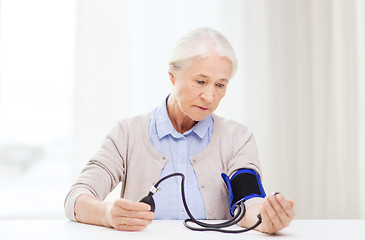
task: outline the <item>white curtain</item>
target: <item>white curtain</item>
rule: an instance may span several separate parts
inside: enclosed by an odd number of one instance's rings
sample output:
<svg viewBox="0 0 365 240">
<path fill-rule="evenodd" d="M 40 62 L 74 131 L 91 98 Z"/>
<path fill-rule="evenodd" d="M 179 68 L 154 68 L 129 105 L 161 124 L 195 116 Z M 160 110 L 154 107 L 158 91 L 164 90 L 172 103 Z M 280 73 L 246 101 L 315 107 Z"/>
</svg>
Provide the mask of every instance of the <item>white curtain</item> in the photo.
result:
<svg viewBox="0 0 365 240">
<path fill-rule="evenodd" d="M 364 104 L 360 97 L 365 93 L 358 91 L 362 83 L 364 66 L 360 64 L 360 50 L 363 49 L 364 21 L 361 17 L 365 12 L 363 2 L 357 1 L 261 1 L 253 12 L 261 12 L 261 16 L 251 13 L 252 9 L 245 9 L 246 22 L 250 41 L 246 48 L 265 49 L 257 54 L 254 49 L 252 54 L 247 55 L 246 76 L 247 113 L 250 119 L 250 126 L 254 127 L 258 139 L 264 169 L 266 186 L 271 190 L 279 190 L 295 199 L 297 203 L 297 212 L 299 217 L 310 218 L 355 218 L 360 216 L 361 197 L 364 178 L 360 177 L 365 172 L 360 154 L 359 130 L 363 123 L 358 117 L 364 110 L 360 106 Z M 263 21 L 263 17 L 265 22 L 261 28 L 252 23 Z M 255 28 L 254 35 L 250 35 L 250 29 Z M 265 39 L 257 44 L 255 39 Z"/>
<path fill-rule="evenodd" d="M 264 182 L 267 192 L 279 191 L 296 201 L 297 218 L 365 218 L 365 207 L 363 201 L 365 197 L 364 130 L 364 79 L 365 5 L 363 0 L 248 0 L 180 1 L 164 0 L 156 1 L 140 0 L 124 1 L 78 0 L 78 30 L 75 102 L 75 157 L 77 173 L 95 151 L 104 136 L 118 118 L 127 117 L 148 111 L 157 106 L 170 90 L 166 59 L 169 48 L 178 35 L 190 29 L 205 25 L 221 31 L 231 42 L 238 55 L 239 69 L 234 79 L 230 82 L 229 89 L 217 113 L 224 116 L 241 122 L 252 129 L 256 137 L 264 174 Z"/>
<path fill-rule="evenodd" d="M 360 217 L 365 219 L 365 205 L 364 201 L 365 197 L 365 175 L 364 171 L 365 167 L 365 123 L 365 80 L 365 41 L 365 0 L 358 0 L 356 3 L 357 13 L 356 11 L 357 21 L 357 27 L 356 31 L 357 35 L 357 67 L 358 89 L 357 93 L 358 99 L 358 136 L 358 160 L 359 166 L 358 170 L 359 180 L 359 202 L 360 200 L 359 209 Z"/>
<path fill-rule="evenodd" d="M 99 147 L 103 139 L 117 120 L 128 115 L 129 103 L 129 85 L 128 40 L 127 1 L 111 0 L 106 1 L 94 0 L 79 0 L 77 7 L 77 31 L 75 79 L 74 118 L 74 151 L 73 158 L 75 163 L 74 176 L 78 176 L 81 170 L 89 159 Z"/>
</svg>

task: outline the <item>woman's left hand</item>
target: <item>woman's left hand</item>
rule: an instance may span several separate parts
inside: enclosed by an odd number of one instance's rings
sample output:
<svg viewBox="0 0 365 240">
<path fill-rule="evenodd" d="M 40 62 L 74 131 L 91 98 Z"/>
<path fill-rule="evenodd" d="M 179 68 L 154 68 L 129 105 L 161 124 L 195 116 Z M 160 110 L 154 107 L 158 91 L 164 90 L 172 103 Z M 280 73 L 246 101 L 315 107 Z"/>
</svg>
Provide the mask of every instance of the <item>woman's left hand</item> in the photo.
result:
<svg viewBox="0 0 365 240">
<path fill-rule="evenodd" d="M 279 193 L 280 194 L 274 194 L 267 197 L 263 203 L 260 211 L 262 219 L 262 223 L 258 226 L 258 230 L 262 232 L 271 234 L 276 232 L 288 226 L 295 216 L 294 205 L 295 204 L 293 200 L 287 199 Z"/>
</svg>

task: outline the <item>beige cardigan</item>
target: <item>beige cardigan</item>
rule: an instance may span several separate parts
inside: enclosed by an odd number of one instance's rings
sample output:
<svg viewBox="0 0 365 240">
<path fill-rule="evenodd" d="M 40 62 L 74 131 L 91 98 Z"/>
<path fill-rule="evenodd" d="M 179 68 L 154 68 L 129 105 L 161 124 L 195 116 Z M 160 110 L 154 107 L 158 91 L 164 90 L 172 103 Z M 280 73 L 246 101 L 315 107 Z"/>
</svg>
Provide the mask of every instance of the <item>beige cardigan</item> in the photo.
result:
<svg viewBox="0 0 365 240">
<path fill-rule="evenodd" d="M 74 206 L 76 198 L 82 194 L 88 194 L 103 200 L 116 187 L 118 183 L 122 181 L 121 197 L 134 201 L 138 201 L 148 193 L 151 188 L 158 180 L 161 172 L 168 158 L 154 149 L 149 139 L 148 133 L 151 114 L 150 113 L 119 121 L 106 137 L 101 147 L 88 163 L 78 179 L 69 192 L 65 200 L 65 213 L 69 219 L 74 220 Z M 210 142 L 204 151 L 191 157 L 190 160 L 196 173 L 205 206 L 207 219 L 229 219 L 228 195 L 225 184 L 221 177 L 221 173 L 225 173 L 231 176 L 237 170 L 241 168 L 251 168 L 261 175 L 260 165 L 257 154 L 256 144 L 251 132 L 244 126 L 234 121 L 224 119 L 214 114 L 214 128 Z M 262 199 L 250 199 L 246 203 L 252 204 Z"/>
</svg>

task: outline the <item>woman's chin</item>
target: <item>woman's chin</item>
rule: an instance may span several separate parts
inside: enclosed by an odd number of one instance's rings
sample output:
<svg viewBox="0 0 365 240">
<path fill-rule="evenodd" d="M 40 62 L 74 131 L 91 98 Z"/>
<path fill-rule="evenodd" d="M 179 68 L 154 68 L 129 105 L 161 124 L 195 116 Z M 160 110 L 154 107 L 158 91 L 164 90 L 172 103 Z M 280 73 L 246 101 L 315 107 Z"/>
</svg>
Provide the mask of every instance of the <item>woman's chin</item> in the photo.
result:
<svg viewBox="0 0 365 240">
<path fill-rule="evenodd" d="M 198 122 L 203 120 L 208 116 L 211 114 L 209 113 L 205 114 L 194 114 L 193 116 L 193 114 L 189 116 L 191 119 Z"/>
</svg>

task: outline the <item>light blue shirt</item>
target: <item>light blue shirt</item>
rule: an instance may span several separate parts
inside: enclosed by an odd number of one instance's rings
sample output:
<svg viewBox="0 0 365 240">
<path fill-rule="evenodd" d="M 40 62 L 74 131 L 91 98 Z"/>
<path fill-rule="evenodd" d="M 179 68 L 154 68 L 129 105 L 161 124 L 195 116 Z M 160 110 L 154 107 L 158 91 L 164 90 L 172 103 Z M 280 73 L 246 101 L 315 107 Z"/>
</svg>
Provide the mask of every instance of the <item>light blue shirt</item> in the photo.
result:
<svg viewBox="0 0 365 240">
<path fill-rule="evenodd" d="M 166 105 L 168 96 L 165 101 L 157 108 L 153 111 L 149 128 L 149 138 L 154 148 L 159 152 L 167 156 L 168 160 L 161 173 L 160 178 L 178 172 L 185 175 L 185 193 L 188 206 L 193 216 L 198 219 L 205 219 L 206 217 L 204 204 L 194 169 L 190 161 L 190 157 L 203 151 L 209 144 L 213 131 L 213 118 L 211 114 L 203 120 L 199 122 L 191 129 L 181 134 L 175 130 L 168 116 Z M 188 216 L 184 208 L 181 196 L 181 177 L 176 177 L 170 178 L 159 185 L 160 191 L 156 192 L 153 197 L 156 204 L 155 219 L 186 219 Z"/>
</svg>

